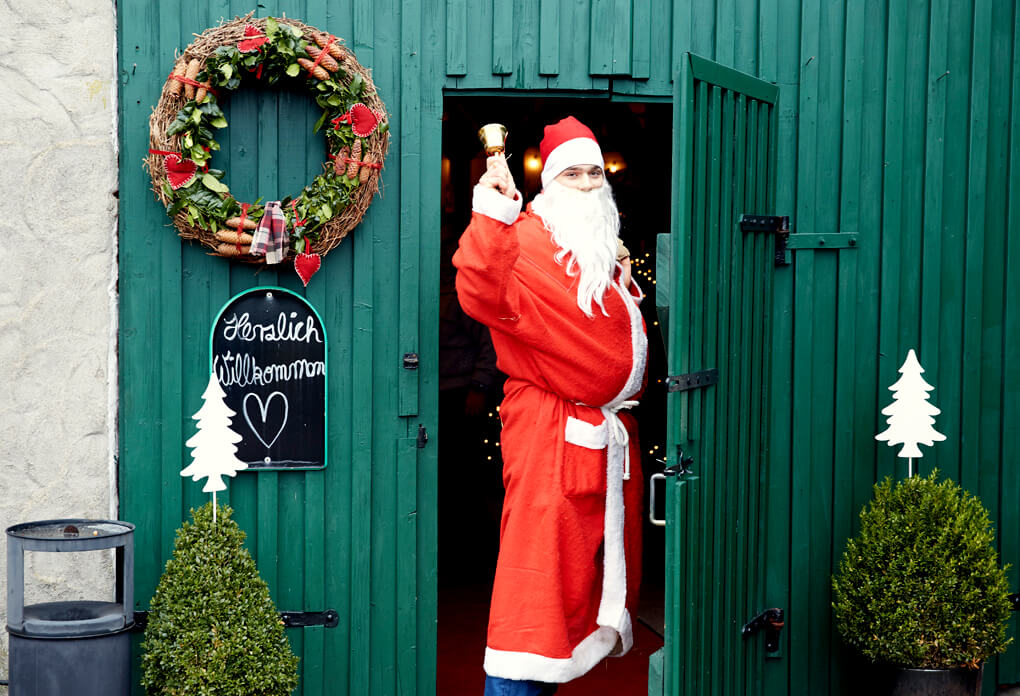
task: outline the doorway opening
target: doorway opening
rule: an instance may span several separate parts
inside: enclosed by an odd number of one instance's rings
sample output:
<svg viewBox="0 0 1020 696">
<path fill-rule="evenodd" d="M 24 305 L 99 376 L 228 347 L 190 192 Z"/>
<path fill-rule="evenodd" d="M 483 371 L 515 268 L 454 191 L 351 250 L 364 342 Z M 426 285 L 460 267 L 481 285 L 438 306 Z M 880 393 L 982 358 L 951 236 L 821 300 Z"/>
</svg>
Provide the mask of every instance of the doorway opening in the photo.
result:
<svg viewBox="0 0 1020 696">
<path fill-rule="evenodd" d="M 544 126 L 572 114 L 592 129 L 603 151 L 607 175 L 621 214 L 621 237 L 631 254 L 633 276 L 647 296 L 641 307 L 649 336 L 648 385 L 634 413 L 638 420 L 645 488 L 642 598 L 635 615 L 635 646 L 626 657 L 606 659 L 585 676 L 560 688 L 557 696 L 646 695 L 648 657 L 662 646 L 663 620 L 664 530 L 647 522 L 648 476 L 663 469 L 666 436 L 665 353 L 655 310 L 656 234 L 670 232 L 672 111 L 669 103 L 617 102 L 604 98 L 553 98 L 447 95 L 444 101 L 442 140 L 442 247 L 440 277 L 439 547 L 437 696 L 481 694 L 484 681 L 483 662 L 490 593 L 496 564 L 503 491 L 499 412 L 504 376 L 496 371 L 486 329 L 464 316 L 456 301 L 452 256 L 471 215 L 472 188 L 485 169 L 485 156 L 476 133 L 481 125 L 495 121 L 507 126 L 508 165 L 526 203 L 541 190 L 539 145 Z"/>
</svg>

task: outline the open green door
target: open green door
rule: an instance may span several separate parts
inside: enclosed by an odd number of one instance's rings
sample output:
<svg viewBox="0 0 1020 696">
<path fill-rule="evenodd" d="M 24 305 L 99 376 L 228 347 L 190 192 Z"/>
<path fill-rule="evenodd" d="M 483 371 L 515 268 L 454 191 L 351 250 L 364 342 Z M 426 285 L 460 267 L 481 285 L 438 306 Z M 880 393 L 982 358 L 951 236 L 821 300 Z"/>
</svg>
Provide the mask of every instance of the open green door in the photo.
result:
<svg viewBox="0 0 1020 696">
<path fill-rule="evenodd" d="M 781 669 L 784 634 L 767 647 L 766 637 L 776 639 L 777 617 L 761 621 L 745 635 L 744 627 L 768 608 L 780 607 L 766 590 L 767 463 L 769 419 L 772 274 L 775 266 L 775 235 L 742 229 L 741 216 L 773 216 L 777 87 L 688 53 L 675 80 L 672 238 L 660 240 L 660 253 L 669 253 L 669 276 L 656 303 L 668 311 L 668 464 L 666 483 L 666 567 L 665 646 L 661 657 L 662 683 L 649 686 L 652 693 L 695 695 L 774 694 L 786 681 L 770 679 L 770 670 Z"/>
</svg>

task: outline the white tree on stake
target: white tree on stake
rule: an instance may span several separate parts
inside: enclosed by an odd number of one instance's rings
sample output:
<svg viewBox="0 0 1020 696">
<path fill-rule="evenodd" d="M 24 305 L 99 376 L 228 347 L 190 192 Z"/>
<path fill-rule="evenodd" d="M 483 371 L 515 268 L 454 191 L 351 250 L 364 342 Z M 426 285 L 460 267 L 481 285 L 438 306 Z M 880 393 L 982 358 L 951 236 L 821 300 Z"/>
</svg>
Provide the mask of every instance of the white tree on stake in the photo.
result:
<svg viewBox="0 0 1020 696">
<path fill-rule="evenodd" d="M 939 414 L 940 410 L 929 402 L 930 393 L 935 388 L 926 382 L 921 376 L 924 371 L 916 357 L 915 351 L 911 349 L 899 371 L 902 376 L 889 388 L 893 393 L 894 402 L 882 410 L 882 414 L 889 416 L 887 420 L 888 428 L 875 436 L 876 440 L 887 441 L 889 446 L 903 445 L 897 456 L 908 459 L 908 476 L 913 476 L 913 458 L 923 457 L 919 444 L 931 446 L 937 441 L 943 441 L 947 438 L 932 427 L 935 422 L 934 416 Z"/>
<path fill-rule="evenodd" d="M 193 416 L 197 423 L 198 432 L 185 443 L 192 451 L 192 463 L 179 473 L 183 476 L 191 476 L 195 482 L 207 476 L 202 492 L 211 492 L 213 497 L 213 521 L 215 525 L 217 504 L 216 492 L 227 488 L 222 476 L 235 476 L 236 472 L 247 468 L 247 464 L 236 457 L 237 444 L 243 437 L 231 429 L 231 420 L 235 413 L 224 402 L 225 393 L 222 389 L 215 374 L 212 373 L 202 397 L 204 404 Z"/>
</svg>

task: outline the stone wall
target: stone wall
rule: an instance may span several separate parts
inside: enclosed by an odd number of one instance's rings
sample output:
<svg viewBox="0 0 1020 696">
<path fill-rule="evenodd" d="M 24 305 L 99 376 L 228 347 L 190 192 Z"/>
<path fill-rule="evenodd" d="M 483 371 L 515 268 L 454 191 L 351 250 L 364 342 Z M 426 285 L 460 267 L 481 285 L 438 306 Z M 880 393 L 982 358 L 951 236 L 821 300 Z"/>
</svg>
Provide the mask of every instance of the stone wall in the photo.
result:
<svg viewBox="0 0 1020 696">
<path fill-rule="evenodd" d="M 0 22 L 5 28 L 0 46 L 0 83 L 4 97 L 0 128 L 0 236 L 4 262 L 0 291 L 0 365 L 4 374 L 0 413 L 0 519 L 3 527 L 22 522 L 63 517 L 116 517 L 116 269 L 117 163 L 116 20 L 113 0 L 7 0 L 0 5 Z M 26 577 L 26 599 L 112 598 L 112 571 L 108 553 L 29 555 Z M 7 675 L 7 633 L 0 630 L 0 673 Z M 6 597 L 6 553 L 0 553 L 0 597 Z M 7 607 L 4 599 L 1 618 L 5 627 Z"/>
</svg>

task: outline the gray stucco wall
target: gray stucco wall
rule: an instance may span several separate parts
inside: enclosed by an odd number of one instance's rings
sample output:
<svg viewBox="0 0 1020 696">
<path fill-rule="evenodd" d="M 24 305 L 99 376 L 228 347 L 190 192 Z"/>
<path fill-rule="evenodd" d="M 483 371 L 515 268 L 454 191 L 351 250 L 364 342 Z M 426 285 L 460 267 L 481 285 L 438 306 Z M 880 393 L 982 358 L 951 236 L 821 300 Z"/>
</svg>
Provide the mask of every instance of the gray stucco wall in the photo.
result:
<svg viewBox="0 0 1020 696">
<path fill-rule="evenodd" d="M 0 81 L 5 103 L 0 121 L 0 231 L 4 260 L 0 291 L 0 368 L 4 374 L 0 414 L 0 521 L 4 528 L 14 523 L 62 517 L 116 517 L 114 461 L 116 428 L 116 247 L 117 183 L 115 49 L 116 37 L 115 9 L 112 0 L 5 0 L 0 3 L 0 23 L 5 29 L 0 47 Z M 107 554 L 29 554 L 25 590 L 29 601 L 72 598 L 106 599 L 112 595 L 112 573 Z M 6 552 L 0 553 L 0 597 L 4 597 L 1 618 L 6 626 Z M 7 675 L 7 636 L 0 629 L 0 673 Z"/>
</svg>

